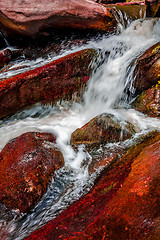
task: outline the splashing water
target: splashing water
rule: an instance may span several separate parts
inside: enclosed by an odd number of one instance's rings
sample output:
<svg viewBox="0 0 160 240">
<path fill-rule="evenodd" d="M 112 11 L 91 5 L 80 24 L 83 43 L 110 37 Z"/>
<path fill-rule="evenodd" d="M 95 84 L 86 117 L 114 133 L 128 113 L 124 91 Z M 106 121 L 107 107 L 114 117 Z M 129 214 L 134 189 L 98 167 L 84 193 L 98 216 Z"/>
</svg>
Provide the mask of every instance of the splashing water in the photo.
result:
<svg viewBox="0 0 160 240">
<path fill-rule="evenodd" d="M 8 225 L 7 229 L 10 233 L 13 239 L 19 240 L 22 239 L 35 229 L 52 219 L 65 208 L 74 201 L 87 192 L 93 185 L 96 174 L 88 175 L 88 165 L 92 161 L 92 157 L 85 151 L 83 146 L 80 146 L 78 152 L 75 152 L 70 145 L 70 136 L 73 131 L 87 122 L 95 116 L 103 112 L 116 114 L 122 121 L 126 120 L 134 124 L 140 132 L 149 131 L 155 129 L 160 130 L 160 121 L 157 119 L 150 118 L 132 109 L 126 108 L 127 104 L 124 91 L 127 85 L 130 84 L 130 91 L 133 91 L 132 84 L 132 74 L 135 66 L 131 66 L 132 61 L 153 44 L 160 41 L 160 21 L 150 20 L 136 20 L 129 25 L 126 29 L 122 29 L 121 33 L 117 35 L 105 36 L 101 40 L 91 41 L 83 47 L 101 49 L 104 61 L 97 69 L 90 79 L 81 103 L 74 102 L 72 105 L 68 102 L 64 102 L 55 106 L 46 106 L 36 105 L 30 109 L 26 110 L 14 115 L 12 118 L 0 122 L 1 126 L 0 131 L 1 138 L 0 147 L 1 150 L 9 140 L 27 131 L 32 131 L 53 132 L 57 137 L 57 143 L 60 147 L 65 160 L 65 167 L 57 172 L 55 179 L 50 185 L 49 189 L 40 202 L 31 213 L 19 220 L 13 220 Z M 85 159 L 89 162 L 87 166 L 82 164 Z"/>
</svg>

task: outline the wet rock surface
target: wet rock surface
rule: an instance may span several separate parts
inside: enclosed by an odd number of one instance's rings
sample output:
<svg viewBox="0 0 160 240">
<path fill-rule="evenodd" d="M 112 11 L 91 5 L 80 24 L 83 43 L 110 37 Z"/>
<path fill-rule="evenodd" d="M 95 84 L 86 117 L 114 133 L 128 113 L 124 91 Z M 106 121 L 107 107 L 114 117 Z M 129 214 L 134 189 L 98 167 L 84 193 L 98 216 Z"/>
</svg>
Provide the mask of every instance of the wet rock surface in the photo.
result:
<svg viewBox="0 0 160 240">
<path fill-rule="evenodd" d="M 129 123 L 122 124 L 120 119 L 117 119 L 114 115 L 108 114 L 102 114 L 98 116 L 97 116 L 84 125 L 82 128 L 76 130 L 72 133 L 71 138 L 71 144 L 87 144 L 113 142 L 122 141 L 132 137 L 132 135 L 135 133 L 133 125 Z"/>
<path fill-rule="evenodd" d="M 97 54 L 96 50 L 92 49 L 87 49 L 68 55 L 43 66 L 18 75 L 14 77 L 4 80 L 0 82 L 0 96 L 1 100 L 0 113 L 0 118 L 2 118 L 12 114 L 19 110 L 23 109 L 23 108 L 39 102 L 46 103 L 52 103 L 57 100 L 67 98 L 67 99 L 72 98 L 72 94 L 76 92 L 76 91 L 80 91 L 87 82 L 90 76 L 93 69 L 93 65 L 92 64 L 96 58 Z"/>
<path fill-rule="evenodd" d="M 135 146 L 131 147 L 123 157 L 117 161 L 113 162 L 102 172 L 101 176 L 92 190 L 78 201 L 73 204 L 58 217 L 41 228 L 32 233 L 26 240 L 35 239 L 96 239 L 136 239 L 140 238 L 145 240 L 148 239 L 158 239 L 160 235 L 159 228 L 159 177 L 160 143 L 160 134 L 155 132 L 141 139 Z"/>
<path fill-rule="evenodd" d="M 50 133 L 41 133 L 29 132 L 23 134 L 19 137 L 12 140 L 4 147 L 0 154 L 0 183 L 1 181 L 0 190 L 0 202 L 10 209 L 15 209 L 21 212 L 26 212 L 32 209 L 38 202 L 46 191 L 52 176 L 54 176 L 54 171 L 58 169 L 64 165 L 63 155 L 60 151 L 55 142 L 56 140 L 55 136 Z"/>
<path fill-rule="evenodd" d="M 151 88 L 142 92 L 136 99 L 132 104 L 132 105 L 135 109 L 148 115 L 152 117 L 160 117 L 160 85 L 158 84 Z"/>
<path fill-rule="evenodd" d="M 159 42 L 152 46 L 148 49 L 137 59 L 136 66 L 134 73 L 135 79 L 133 83 L 133 87 L 135 88 L 136 92 L 141 92 L 149 88 L 154 84 L 157 84 L 160 79 L 160 42 Z"/>
</svg>

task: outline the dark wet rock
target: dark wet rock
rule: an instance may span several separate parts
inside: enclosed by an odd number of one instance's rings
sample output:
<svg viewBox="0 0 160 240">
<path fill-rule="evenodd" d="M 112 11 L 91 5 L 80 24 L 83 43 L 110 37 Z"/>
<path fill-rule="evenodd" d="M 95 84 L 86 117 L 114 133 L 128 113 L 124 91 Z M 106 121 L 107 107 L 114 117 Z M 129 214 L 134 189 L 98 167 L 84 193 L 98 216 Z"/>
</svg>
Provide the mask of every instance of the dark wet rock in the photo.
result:
<svg viewBox="0 0 160 240">
<path fill-rule="evenodd" d="M 12 140 L 4 147 L 0 154 L 0 183 L 1 181 L 0 190 L 0 202 L 10 209 L 17 209 L 21 212 L 26 212 L 33 208 L 38 202 L 46 191 L 49 183 L 55 171 L 64 165 L 63 155 L 60 151 L 55 142 L 56 140 L 55 136 L 50 133 L 41 133 L 30 132 L 22 134 L 20 137 L 18 137 Z"/>
<path fill-rule="evenodd" d="M 2 67 L 10 61 L 12 57 L 12 53 L 11 50 L 7 49 L 6 49 L 0 52 L 0 69 Z"/>
<path fill-rule="evenodd" d="M 144 91 L 136 98 L 132 104 L 132 108 L 133 107 L 137 110 L 146 114 L 152 117 L 160 117 L 160 85 L 158 84 L 149 89 Z"/>
<path fill-rule="evenodd" d="M 148 49 L 138 58 L 136 63 L 136 67 L 134 71 L 134 77 L 135 79 L 133 83 L 133 87 L 134 87 L 137 93 L 141 92 L 144 90 L 149 89 L 152 85 L 157 84 L 160 79 L 160 42 L 157 43 Z"/>
<path fill-rule="evenodd" d="M 97 51 L 93 49 L 86 49 L 71 54 L 53 61 L 50 63 L 45 65 L 18 75 L 0 82 L 0 97 L 1 101 L 0 110 L 0 118 L 2 118 L 12 114 L 19 110 L 36 103 L 52 103 L 60 99 L 71 99 L 73 93 L 81 91 L 87 82 L 90 76 L 93 69 L 94 64 L 93 63 L 98 55 Z"/>
<path fill-rule="evenodd" d="M 160 217 L 159 204 L 160 180 L 159 182 L 160 166 L 160 133 L 153 132 L 139 140 L 139 142 L 130 148 L 124 156 L 120 159 L 110 163 L 102 173 L 100 178 L 97 181 L 93 189 L 86 195 L 74 203 L 67 209 L 61 213 L 58 217 L 39 229 L 33 232 L 26 240 L 39 240 L 43 238 L 47 240 L 66 239 L 86 240 L 89 239 L 108 239 L 112 240 L 131 239 L 140 239 L 144 240 L 153 239 L 159 239 L 160 234 L 159 227 L 159 221 Z"/>
<path fill-rule="evenodd" d="M 80 29 L 89 29 L 101 31 L 111 31 L 115 28 L 116 24 L 115 18 L 113 17 L 112 13 L 103 6 L 97 3 L 93 0 L 81 0 L 79 3 L 75 0 L 69 1 L 71 0 L 58 1 L 60 0 L 47 0 L 43 1 L 37 0 L 32 0 L 26 1 L 19 0 L 15 1 L 0 1 L 0 7 L 1 11 L 0 16 L 1 27 L 5 33 L 11 36 L 17 34 L 21 35 L 34 36 L 38 33 L 41 32 L 48 34 L 48 29 L 52 28 L 57 29 L 71 28 Z"/>
<path fill-rule="evenodd" d="M 21 50 L 16 49 L 12 50 L 11 50 L 8 48 L 5 49 L 0 52 L 0 68 L 4 67 L 6 65 L 11 61 L 14 60 L 23 54 L 23 51 Z"/>
<path fill-rule="evenodd" d="M 145 1 L 147 6 L 146 15 L 148 17 L 160 17 L 160 1 L 158 0 L 147 0 Z"/>
<path fill-rule="evenodd" d="M 117 119 L 114 115 L 110 114 L 102 114 L 95 117 L 82 127 L 74 131 L 71 136 L 71 141 L 70 139 L 71 144 L 93 144 L 98 143 L 115 142 L 125 140 L 132 137 L 133 133 L 135 133 L 134 128 L 131 124 L 127 122 L 123 123 L 120 119 Z"/>
</svg>

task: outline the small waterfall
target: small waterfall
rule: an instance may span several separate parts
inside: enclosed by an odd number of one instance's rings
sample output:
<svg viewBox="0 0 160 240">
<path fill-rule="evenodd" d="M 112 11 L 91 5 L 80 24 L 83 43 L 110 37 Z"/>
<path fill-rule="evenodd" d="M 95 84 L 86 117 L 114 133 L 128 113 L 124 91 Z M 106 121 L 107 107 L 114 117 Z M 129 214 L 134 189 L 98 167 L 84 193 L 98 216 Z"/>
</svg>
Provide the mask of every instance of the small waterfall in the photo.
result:
<svg viewBox="0 0 160 240">
<path fill-rule="evenodd" d="M 131 68 L 131 63 L 147 48 L 151 45 L 158 41 L 159 35 L 158 27 L 160 23 L 158 21 L 155 25 L 155 20 L 138 20 L 131 23 L 127 29 L 122 30 L 121 34 L 112 36 L 109 38 L 105 38 L 98 43 L 97 44 L 101 49 L 105 58 L 104 62 L 92 77 L 88 85 L 88 88 L 84 95 L 84 107 L 85 111 L 90 113 L 91 117 L 95 116 L 101 113 L 106 112 L 114 108 L 117 108 L 122 102 L 121 101 L 122 95 L 125 100 L 124 91 L 127 85 L 130 86 L 130 91 L 135 91 L 132 88 L 132 75 L 134 68 L 134 64 Z M 124 104 L 127 102 L 122 103 Z"/>
<path fill-rule="evenodd" d="M 0 34 L 2 37 L 6 45 L 6 47 L 10 47 L 10 46 L 9 42 L 8 42 L 6 37 L 2 30 L 1 29 Z"/>
</svg>

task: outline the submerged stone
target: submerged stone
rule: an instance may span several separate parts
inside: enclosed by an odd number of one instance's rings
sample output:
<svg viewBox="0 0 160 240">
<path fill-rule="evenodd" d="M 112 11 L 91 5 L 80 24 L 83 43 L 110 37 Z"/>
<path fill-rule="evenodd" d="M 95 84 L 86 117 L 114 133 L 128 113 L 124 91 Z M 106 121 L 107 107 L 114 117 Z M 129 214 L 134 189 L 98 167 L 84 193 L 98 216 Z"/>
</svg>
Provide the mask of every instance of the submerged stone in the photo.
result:
<svg viewBox="0 0 160 240">
<path fill-rule="evenodd" d="M 56 140 L 55 136 L 50 133 L 27 132 L 18 137 L 12 140 L 4 147 L 0 154 L 0 202 L 4 204 L 11 209 L 17 209 L 21 212 L 27 212 L 33 208 L 38 202 L 46 191 L 52 176 L 54 176 L 54 171 L 58 169 L 64 165 L 63 155 L 60 151 L 55 142 Z"/>
<path fill-rule="evenodd" d="M 87 144 L 100 143 L 113 142 L 122 141 L 132 137 L 133 133 L 135 133 L 133 125 L 127 122 L 123 122 L 119 119 L 117 119 L 114 115 L 110 114 L 102 114 L 95 117 L 82 127 L 74 131 L 71 136 L 71 144 Z"/>
<path fill-rule="evenodd" d="M 65 239 L 87 240 L 88 239 L 108 239 L 112 240 L 131 239 L 141 239 L 145 240 L 152 239 L 159 239 L 160 234 L 159 225 L 159 213 L 160 183 L 159 179 L 160 171 L 160 133 L 153 132 L 139 140 L 139 142 L 130 148 L 122 158 L 110 163 L 102 173 L 100 178 L 97 181 L 93 189 L 86 195 L 74 203 L 67 209 L 62 212 L 59 216 L 31 234 L 26 240 L 37 240 L 44 239 L 48 240 Z"/>
<path fill-rule="evenodd" d="M 72 94 L 80 90 L 84 87 L 88 80 L 90 76 L 93 69 L 93 63 L 97 56 L 97 51 L 93 49 L 85 49 L 78 52 L 73 53 L 53 61 L 45 65 L 18 75 L 4 80 L 0 82 L 0 97 L 1 101 L 0 110 L 0 118 L 3 118 L 16 112 L 26 107 L 39 102 L 44 103 L 52 103 L 60 99 L 68 99 L 72 98 Z"/>
</svg>

